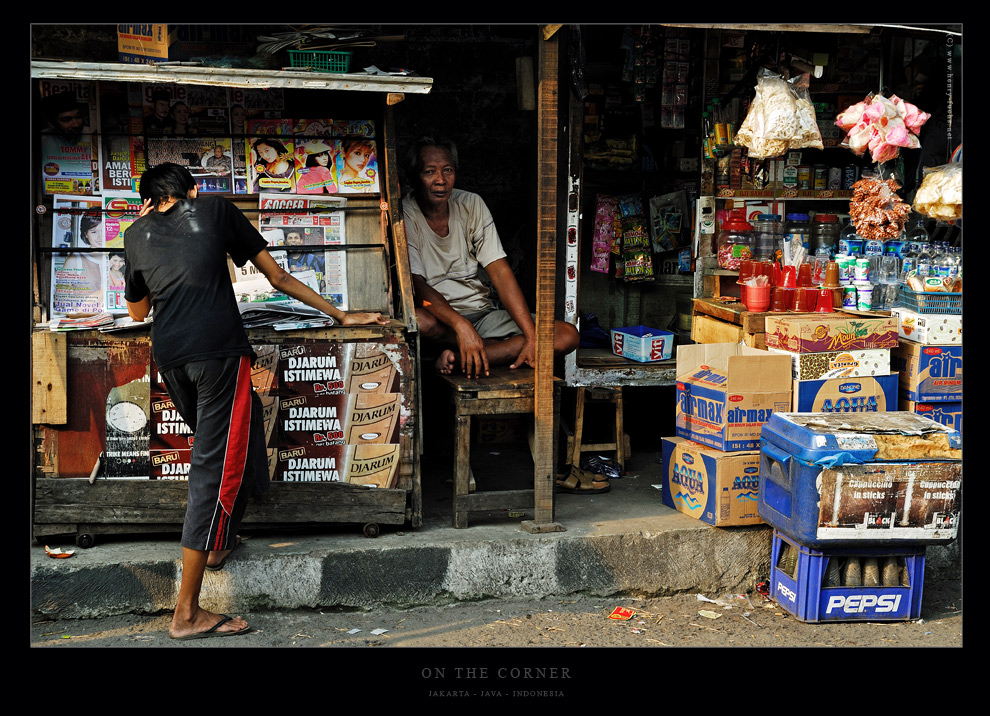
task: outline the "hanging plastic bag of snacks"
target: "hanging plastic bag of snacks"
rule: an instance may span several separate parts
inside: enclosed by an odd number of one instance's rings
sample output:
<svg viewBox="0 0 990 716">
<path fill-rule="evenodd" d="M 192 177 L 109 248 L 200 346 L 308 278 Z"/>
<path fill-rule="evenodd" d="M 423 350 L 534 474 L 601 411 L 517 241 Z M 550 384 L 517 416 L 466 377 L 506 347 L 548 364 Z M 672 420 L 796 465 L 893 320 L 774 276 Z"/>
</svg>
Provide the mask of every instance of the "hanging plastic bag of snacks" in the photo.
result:
<svg viewBox="0 0 990 716">
<path fill-rule="evenodd" d="M 853 195 L 849 207 L 850 216 L 858 235 L 867 240 L 885 240 L 899 237 L 905 221 L 911 210 L 911 206 L 901 200 L 896 191 L 901 188 L 893 176 L 883 180 L 879 174 L 872 172 L 865 172 L 863 177 L 853 185 Z"/>
<path fill-rule="evenodd" d="M 814 110 L 808 90 L 809 76 L 805 74 L 788 80 L 764 68 L 758 78 L 754 97 L 746 117 L 735 136 L 735 144 L 747 148 L 750 158 L 759 159 L 779 156 L 792 149 L 809 148 L 823 149 L 823 145 Z"/>
<path fill-rule="evenodd" d="M 919 213 L 937 220 L 953 221 L 962 218 L 962 163 L 958 162 L 925 169 L 922 182 L 915 194 L 913 209 Z"/>
<path fill-rule="evenodd" d="M 841 144 L 859 156 L 869 151 L 873 162 L 880 163 L 896 158 L 900 148 L 921 148 L 918 134 L 922 125 L 930 118 L 930 114 L 921 111 L 914 105 L 894 95 L 889 98 L 871 93 L 863 101 L 850 106 L 837 116 L 835 124 L 847 132 Z"/>
</svg>

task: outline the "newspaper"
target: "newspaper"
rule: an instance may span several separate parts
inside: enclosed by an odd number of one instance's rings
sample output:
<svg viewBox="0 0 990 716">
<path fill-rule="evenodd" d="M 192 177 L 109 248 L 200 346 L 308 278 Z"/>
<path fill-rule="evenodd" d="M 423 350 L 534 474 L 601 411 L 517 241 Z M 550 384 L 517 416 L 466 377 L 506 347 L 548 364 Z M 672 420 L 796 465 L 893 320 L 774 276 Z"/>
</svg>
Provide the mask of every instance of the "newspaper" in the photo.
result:
<svg viewBox="0 0 990 716">
<path fill-rule="evenodd" d="M 342 250 L 319 250 L 320 246 L 342 246 L 346 245 L 345 216 L 346 198 L 334 196 L 261 194 L 259 198 L 259 229 L 271 248 L 272 256 L 288 271 L 299 279 L 299 274 L 311 271 L 316 275 L 316 291 L 336 307 L 347 311 L 347 287 L 346 252 Z M 292 246 L 302 247 L 293 251 Z"/>
</svg>

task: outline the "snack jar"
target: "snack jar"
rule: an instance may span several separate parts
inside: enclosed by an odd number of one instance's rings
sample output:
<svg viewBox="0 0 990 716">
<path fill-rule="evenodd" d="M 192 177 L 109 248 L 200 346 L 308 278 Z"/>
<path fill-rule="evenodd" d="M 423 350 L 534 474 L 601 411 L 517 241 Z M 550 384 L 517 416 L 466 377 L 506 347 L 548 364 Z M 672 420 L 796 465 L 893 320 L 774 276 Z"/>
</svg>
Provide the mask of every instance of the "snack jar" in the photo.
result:
<svg viewBox="0 0 990 716">
<path fill-rule="evenodd" d="M 734 270 L 739 268 L 742 260 L 752 258 L 753 226 L 745 219 L 745 209 L 739 208 L 731 211 L 729 216 L 722 224 L 718 241 L 718 263 L 720 268 Z"/>
</svg>

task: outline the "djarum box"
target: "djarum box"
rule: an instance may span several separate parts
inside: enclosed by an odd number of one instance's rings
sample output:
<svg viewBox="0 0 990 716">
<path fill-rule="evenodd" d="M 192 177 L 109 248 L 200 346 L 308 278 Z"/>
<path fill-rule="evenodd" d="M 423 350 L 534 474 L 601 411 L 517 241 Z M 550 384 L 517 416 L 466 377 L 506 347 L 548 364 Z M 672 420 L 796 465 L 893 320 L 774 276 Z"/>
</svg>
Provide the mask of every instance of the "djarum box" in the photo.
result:
<svg viewBox="0 0 990 716">
<path fill-rule="evenodd" d="M 399 472 L 401 453 L 399 444 L 389 445 L 336 445 L 316 447 L 308 446 L 285 447 L 277 449 L 273 480 L 288 482 L 337 482 L 381 488 L 390 488 L 395 486 Z"/>
<path fill-rule="evenodd" d="M 734 451 L 759 449 L 761 427 L 775 411 L 789 411 L 791 402 L 791 359 L 784 355 L 776 355 L 736 343 L 687 344 L 677 349 L 677 401 L 675 422 L 677 435 L 719 450 Z"/>
<path fill-rule="evenodd" d="M 758 513 L 760 451 L 724 452 L 708 448 L 682 438 L 672 437 L 662 439 L 661 487 L 663 504 L 696 519 L 717 527 L 749 525 L 764 522 Z"/>
<path fill-rule="evenodd" d="M 343 394 L 327 396 L 315 396 L 299 395 L 279 398 L 276 420 L 278 441 L 279 446 L 306 446 L 319 447 L 329 445 L 356 444 L 382 444 L 397 443 L 402 413 L 402 394 Z"/>
<path fill-rule="evenodd" d="M 400 376 L 396 363 L 397 359 L 379 343 L 349 343 L 337 342 L 317 344 L 285 344 L 279 348 L 278 353 L 275 386 L 279 395 L 308 395 L 312 396 L 369 393 L 398 393 Z"/>
</svg>

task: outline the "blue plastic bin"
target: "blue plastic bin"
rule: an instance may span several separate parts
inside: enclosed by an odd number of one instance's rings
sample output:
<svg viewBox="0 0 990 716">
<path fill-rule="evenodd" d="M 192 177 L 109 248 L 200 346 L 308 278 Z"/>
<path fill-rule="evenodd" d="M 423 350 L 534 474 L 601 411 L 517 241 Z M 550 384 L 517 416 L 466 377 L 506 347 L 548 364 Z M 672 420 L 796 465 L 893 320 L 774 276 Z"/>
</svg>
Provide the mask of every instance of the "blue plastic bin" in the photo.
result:
<svg viewBox="0 0 990 716">
<path fill-rule="evenodd" d="M 957 536 L 961 505 L 961 436 L 952 428 L 910 411 L 841 414 L 823 413 L 777 413 L 762 427 L 758 511 L 763 520 L 804 547 L 819 548 L 887 543 L 907 545 L 946 544 Z M 888 456 L 898 449 L 898 460 Z M 907 443 L 897 442 L 908 435 Z"/>
</svg>

